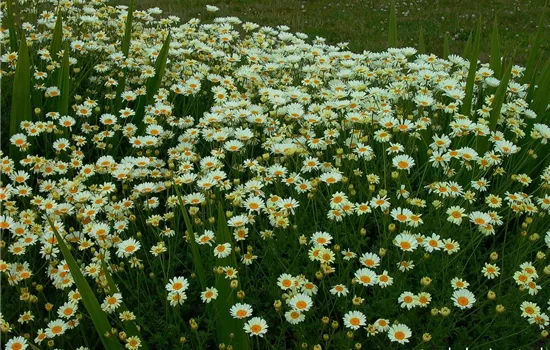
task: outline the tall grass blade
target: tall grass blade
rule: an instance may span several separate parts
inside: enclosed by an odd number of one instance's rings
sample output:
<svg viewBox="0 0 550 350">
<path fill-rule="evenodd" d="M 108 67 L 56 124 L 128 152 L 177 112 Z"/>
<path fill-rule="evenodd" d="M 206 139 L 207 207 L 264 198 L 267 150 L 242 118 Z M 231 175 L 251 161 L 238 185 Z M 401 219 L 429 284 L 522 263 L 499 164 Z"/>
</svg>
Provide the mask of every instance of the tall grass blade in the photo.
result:
<svg viewBox="0 0 550 350">
<path fill-rule="evenodd" d="M 148 347 L 143 339 L 139 330 L 135 322 L 131 320 L 123 321 L 123 327 L 128 336 L 136 336 L 140 339 L 141 343 L 141 349 L 148 349 Z M 109 272 L 106 263 L 102 260 L 102 270 L 107 281 L 110 293 L 118 293 L 119 291 L 116 285 L 112 276 Z M 129 311 L 123 300 L 118 309 L 120 312 Z"/>
<path fill-rule="evenodd" d="M 420 28 L 419 39 L 419 43 L 418 52 L 421 54 L 425 54 L 426 51 L 424 38 L 423 27 Z"/>
<path fill-rule="evenodd" d="M 25 33 L 21 31 L 21 36 L 16 68 L 14 76 L 12 96 L 9 132 L 13 135 L 21 131 L 20 125 L 22 121 L 31 120 L 32 115 L 31 106 L 31 67 L 29 59 L 29 53 L 25 37 Z M 21 157 L 21 151 L 15 146 L 10 144 L 10 157 L 17 165 Z"/>
<path fill-rule="evenodd" d="M 206 276 L 202 261 L 199 250 L 198 245 L 196 241 L 191 220 L 181 196 L 179 190 L 175 184 L 173 187 L 175 189 L 180 206 L 180 211 L 184 219 L 186 230 L 189 235 L 189 243 L 191 247 L 192 256 L 197 276 L 198 276 L 200 285 L 202 290 L 205 290 L 207 286 Z"/>
<path fill-rule="evenodd" d="M 52 41 L 50 47 L 50 56 L 51 56 L 53 60 L 57 59 L 57 55 L 61 48 L 63 36 L 63 34 L 62 15 L 60 9 L 57 14 L 56 24 L 55 25 L 53 33 Z"/>
<path fill-rule="evenodd" d="M 162 48 L 155 62 L 155 76 L 148 80 L 147 89 L 147 103 L 149 104 L 153 102 L 153 97 L 156 93 L 160 87 L 164 74 L 168 55 L 169 51 L 169 47 L 171 39 L 171 35 L 170 32 L 167 36 Z"/>
<path fill-rule="evenodd" d="M 444 47 L 443 58 L 447 60 L 450 54 L 449 39 L 449 34 L 450 33 L 446 32 L 444 38 Z"/>
<path fill-rule="evenodd" d="M 229 280 L 225 279 L 223 275 L 216 277 L 216 282 L 215 286 L 219 293 L 218 297 L 215 301 L 215 305 L 217 312 L 216 323 L 217 343 L 232 344 L 235 349 L 248 349 L 248 344 L 247 337 L 242 327 L 242 323 L 234 321 L 230 314 L 230 308 L 235 302 L 235 292 L 231 289 Z M 218 230 L 216 234 L 216 242 L 220 244 L 227 243 L 232 243 L 232 237 L 226 221 L 222 204 L 218 202 Z M 229 256 L 221 259 L 216 259 L 220 266 L 230 266 L 236 268 L 237 264 L 233 243 L 232 245 L 232 251 Z M 235 336 L 231 339 L 230 334 Z"/>
<path fill-rule="evenodd" d="M 481 21 L 479 21 L 477 27 L 474 43 L 470 57 L 470 63 L 468 75 L 466 85 L 466 94 L 461 109 L 461 113 L 465 115 L 469 115 L 471 110 L 474 90 L 476 69 L 477 67 L 477 62 L 479 54 L 481 37 Z"/>
<path fill-rule="evenodd" d="M 162 79 L 163 78 L 169 51 L 169 47 L 171 39 L 171 35 L 169 32 L 155 62 L 155 74 L 153 77 L 149 78 L 146 84 L 146 90 L 147 90 L 145 100 L 142 95 L 142 97 L 138 99 L 138 104 L 135 116 L 134 117 L 135 123 L 139 131 L 143 131 L 144 127 L 143 119 L 145 112 L 145 105 L 153 103 L 153 98 L 160 86 Z"/>
<path fill-rule="evenodd" d="M 537 115 L 536 122 L 539 123 L 544 123 L 550 126 L 550 118 L 545 118 L 547 114 L 547 108 L 550 103 L 550 59 L 549 59 L 541 72 L 540 77 L 536 81 L 537 88 L 533 92 L 533 98 L 530 107 Z"/>
<path fill-rule="evenodd" d="M 59 79 L 59 88 L 61 96 L 58 100 L 58 112 L 63 116 L 68 115 L 69 109 L 70 85 L 70 72 L 69 55 L 70 51 L 68 42 L 66 40 L 64 44 L 63 57 L 61 67 L 61 73 Z"/>
<path fill-rule="evenodd" d="M 10 45 L 10 49 L 13 51 L 17 51 L 18 49 L 17 34 L 14 16 L 13 15 L 13 6 L 12 1 L 14 0 L 7 0 L 7 24 L 9 32 Z"/>
<path fill-rule="evenodd" d="M 81 271 L 76 261 L 70 252 L 63 239 L 55 227 L 55 226 L 49 217 L 48 221 L 53 230 L 64 258 L 69 266 L 70 272 L 81 295 L 83 304 L 88 312 L 96 330 L 105 349 L 123 349 L 123 348 L 115 336 L 106 337 L 105 334 L 110 334 L 111 327 L 105 313 L 102 309 L 91 288 Z"/>
<path fill-rule="evenodd" d="M 397 28 L 396 17 L 395 0 L 392 0 L 389 22 L 388 46 L 389 47 L 393 47 L 393 48 L 397 47 Z"/>
<path fill-rule="evenodd" d="M 512 61 L 508 62 L 503 74 L 499 85 L 495 94 L 491 108 L 492 108 L 491 115 L 490 113 L 489 127 L 491 131 L 496 131 L 497 122 L 500 117 L 502 106 L 505 100 L 506 95 L 509 81 L 510 81 L 512 66 Z"/>
<path fill-rule="evenodd" d="M 127 18 L 124 36 L 121 49 L 124 56 L 128 58 L 129 51 L 131 39 L 132 29 L 133 16 L 134 4 L 134 0 L 132 0 L 129 5 Z M 116 114 L 121 109 L 122 105 L 122 101 L 121 94 L 124 92 L 126 79 L 126 72 L 124 72 L 124 75 L 119 79 L 117 88 L 116 93 L 114 111 Z"/>
<path fill-rule="evenodd" d="M 544 31 L 544 17 L 546 10 L 546 4 L 540 16 L 537 30 L 534 41 L 533 41 L 531 50 L 528 57 L 523 78 L 523 83 L 534 83 L 534 76 L 536 68 L 537 58 L 538 57 Z"/>
<path fill-rule="evenodd" d="M 500 43 L 498 31 L 498 27 L 497 18 L 495 18 L 491 40 L 490 63 L 490 67 L 494 72 L 495 76 L 500 79 L 501 77 L 501 72 L 502 68 L 500 48 Z"/>
<path fill-rule="evenodd" d="M 469 59 L 471 54 L 472 38 L 472 32 L 470 32 L 466 43 L 463 52 L 462 57 L 468 59 Z"/>
</svg>

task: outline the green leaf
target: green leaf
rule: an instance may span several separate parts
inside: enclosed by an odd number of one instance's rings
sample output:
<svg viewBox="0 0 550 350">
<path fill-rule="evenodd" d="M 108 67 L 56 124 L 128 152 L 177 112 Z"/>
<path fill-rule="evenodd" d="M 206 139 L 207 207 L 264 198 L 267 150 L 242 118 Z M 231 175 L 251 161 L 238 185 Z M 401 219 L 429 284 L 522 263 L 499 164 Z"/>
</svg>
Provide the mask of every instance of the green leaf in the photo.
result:
<svg viewBox="0 0 550 350">
<path fill-rule="evenodd" d="M 490 118 L 489 125 L 490 131 L 496 131 L 497 123 L 501 113 L 502 106 L 505 100 L 508 84 L 510 80 L 512 67 L 512 62 L 510 61 L 507 65 L 504 71 L 502 78 L 495 94 L 491 108 L 492 108 Z"/>
<path fill-rule="evenodd" d="M 24 121 L 31 120 L 32 116 L 31 105 L 31 68 L 29 58 L 29 53 L 24 33 L 22 31 L 16 69 L 14 77 L 10 117 L 10 135 L 13 135 L 21 131 L 20 124 Z M 10 157 L 17 165 L 21 157 L 21 151 L 15 146 L 10 144 Z"/>
<path fill-rule="evenodd" d="M 171 39 L 171 35 L 170 32 L 167 36 L 162 48 L 155 62 L 155 76 L 148 80 L 147 87 L 147 103 L 149 104 L 153 102 L 153 97 L 157 92 L 160 87 L 164 74 L 168 55 L 169 51 L 169 47 Z"/>
<path fill-rule="evenodd" d="M 202 290 L 205 290 L 207 286 L 206 276 L 199 250 L 198 245 L 195 239 L 195 235 L 193 229 L 192 223 L 180 193 L 176 185 L 172 186 L 175 189 L 180 206 L 180 210 L 184 218 L 187 233 L 189 234 L 189 243 L 191 247 L 192 256 L 196 271 Z"/>
<path fill-rule="evenodd" d="M 14 17 L 13 14 L 13 6 L 12 1 L 14 0 L 7 0 L 7 24 L 9 32 L 10 45 L 10 49 L 13 51 L 17 51 L 18 49 L 17 34 Z"/>
<path fill-rule="evenodd" d="M 498 27 L 497 18 L 495 18 L 491 39 L 490 68 L 494 71 L 496 78 L 501 78 L 501 72 L 502 68 L 500 48 L 500 44 L 498 31 Z"/>
<path fill-rule="evenodd" d="M 500 117 L 501 113 L 502 106 L 505 100 L 508 84 L 510 80 L 512 67 L 512 63 L 510 60 L 507 64 L 503 75 L 492 102 L 491 107 L 492 108 L 491 112 L 488 126 L 491 131 L 496 131 L 497 123 Z M 478 147 L 477 151 L 482 157 L 489 149 L 489 141 L 487 137 L 482 137 L 478 139 Z"/>
<path fill-rule="evenodd" d="M 466 42 L 462 56 L 463 58 L 468 59 L 470 58 L 471 53 L 472 37 L 472 33 L 471 31 Z"/>
<path fill-rule="evenodd" d="M 444 37 L 444 45 L 443 58 L 447 60 L 450 54 L 449 41 L 449 34 L 447 31 Z"/>
<path fill-rule="evenodd" d="M 393 47 L 393 48 L 397 47 L 397 28 L 396 17 L 395 0 L 392 0 L 389 22 L 388 46 L 389 47 Z"/>
<path fill-rule="evenodd" d="M 421 54 L 425 54 L 426 51 L 424 39 L 423 27 L 421 25 L 419 36 L 419 45 L 418 52 Z"/>
<path fill-rule="evenodd" d="M 138 105 L 136 109 L 136 113 L 134 117 L 135 123 L 139 131 L 143 131 L 144 125 L 143 119 L 145 112 L 145 105 L 153 102 L 154 96 L 157 92 L 161 84 L 166 65 L 171 37 L 169 32 L 155 62 L 155 75 L 147 80 L 146 89 L 147 90 L 145 100 L 142 95 L 138 100 Z"/>
<path fill-rule="evenodd" d="M 537 87 L 533 91 L 533 98 L 531 103 L 530 108 L 536 113 L 537 117 L 535 122 L 539 123 L 543 123 L 550 124 L 550 118 L 545 118 L 548 113 L 547 111 L 547 107 L 550 103 L 550 59 L 549 59 L 542 70 L 536 82 Z"/>
<path fill-rule="evenodd" d="M 61 67 L 61 73 L 59 78 L 60 82 L 59 83 L 60 97 L 58 100 L 58 112 L 63 116 L 68 115 L 69 109 L 70 85 L 69 73 L 70 69 L 69 58 L 69 53 L 70 53 L 68 41 L 65 41 L 64 45 L 63 56 Z"/>
<path fill-rule="evenodd" d="M 537 58 L 539 54 L 540 46 L 542 39 L 544 31 L 544 17 L 546 10 L 546 3 L 540 16 L 537 30 L 534 41 L 525 67 L 526 67 L 523 78 L 523 83 L 529 83 L 533 85 L 535 76 L 536 64 Z"/>
<path fill-rule="evenodd" d="M 61 48 L 62 41 L 63 37 L 63 33 L 62 16 L 60 9 L 57 14 L 57 16 L 56 23 L 54 28 L 52 40 L 50 48 L 50 56 L 51 56 L 53 60 L 57 59 L 57 55 Z"/>
<path fill-rule="evenodd" d="M 242 322 L 237 322 L 230 316 L 230 309 L 235 303 L 235 295 L 230 286 L 230 282 L 222 275 L 217 276 L 215 286 L 218 291 L 218 296 L 214 304 L 218 313 L 216 320 L 216 325 L 217 343 L 232 344 L 235 349 L 248 349 L 248 338 L 242 327 Z M 232 238 L 225 216 L 222 204 L 218 201 L 218 229 L 216 233 L 216 242 L 220 244 L 226 243 L 230 243 L 232 247 L 231 254 L 225 258 L 217 259 L 219 266 L 230 266 L 236 268 L 237 264 Z M 235 336 L 231 339 L 230 334 Z"/>
<path fill-rule="evenodd" d="M 122 322 L 124 330 L 128 336 L 136 336 L 140 339 L 141 343 L 141 349 L 149 349 L 145 342 L 135 322 L 131 320 L 127 321 Z M 119 291 L 116 285 L 112 276 L 109 272 L 106 264 L 102 259 L 102 269 L 106 279 L 109 287 L 110 293 L 118 293 Z M 121 304 L 118 308 L 120 312 L 129 311 L 123 300 Z"/>
<path fill-rule="evenodd" d="M 479 21 L 477 27 L 473 48 L 470 57 L 470 65 L 466 85 L 466 94 L 461 109 L 461 113 L 465 115 L 469 115 L 471 111 L 472 103 L 475 81 L 475 75 L 477 66 L 477 62 L 479 54 L 481 37 L 481 21 Z"/>
<path fill-rule="evenodd" d="M 122 345 L 120 344 L 115 336 L 105 337 L 106 333 L 110 334 L 111 328 L 107 316 L 101 307 L 90 286 L 81 271 L 77 263 L 66 244 L 49 217 L 47 219 L 54 232 L 64 258 L 69 266 L 70 272 L 81 295 L 83 304 L 88 312 L 91 319 L 103 345 L 107 349 L 123 349 Z"/>
<path fill-rule="evenodd" d="M 128 57 L 131 40 L 132 28 L 133 16 L 134 4 L 134 0 L 131 0 L 128 12 L 125 30 L 124 37 L 122 43 L 122 52 L 126 58 Z M 120 110 L 122 105 L 122 101 L 121 94 L 124 92 L 126 79 L 126 73 L 119 79 L 116 92 L 114 111 L 116 114 Z"/>
</svg>

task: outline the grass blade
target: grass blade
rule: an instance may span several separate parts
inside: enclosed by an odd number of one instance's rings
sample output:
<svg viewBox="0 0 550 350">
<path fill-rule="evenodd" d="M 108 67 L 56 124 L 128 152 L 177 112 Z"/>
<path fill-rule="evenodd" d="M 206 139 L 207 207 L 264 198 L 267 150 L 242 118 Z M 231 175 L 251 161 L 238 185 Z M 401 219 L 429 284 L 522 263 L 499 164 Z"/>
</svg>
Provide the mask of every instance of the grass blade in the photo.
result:
<svg viewBox="0 0 550 350">
<path fill-rule="evenodd" d="M 462 56 L 464 58 L 469 59 L 471 54 L 472 38 L 472 33 L 471 31 L 466 42 Z"/>
<path fill-rule="evenodd" d="M 523 78 L 523 83 L 534 83 L 534 77 L 536 66 L 537 57 L 538 57 L 543 34 L 544 30 L 544 17 L 546 10 L 546 4 L 541 14 L 539 21 L 537 30 L 534 41 L 525 67 L 526 67 Z"/>
<path fill-rule="evenodd" d="M 63 32 L 62 17 L 61 11 L 58 11 L 57 16 L 56 23 L 54 28 L 52 40 L 50 48 L 50 55 L 54 61 L 57 57 L 57 55 L 61 48 L 63 36 Z"/>
<path fill-rule="evenodd" d="M 10 135 L 13 135 L 21 131 L 20 127 L 21 121 L 31 120 L 32 115 L 31 106 L 31 67 L 29 59 L 29 53 L 24 33 L 22 31 L 16 69 L 14 77 L 11 106 L 10 123 Z M 21 157 L 21 151 L 15 146 L 10 144 L 10 157 L 14 160 L 15 164 L 18 164 Z"/>
<path fill-rule="evenodd" d="M 122 52 L 126 58 L 128 57 L 131 39 L 132 29 L 133 16 L 134 4 L 134 0 L 132 0 L 128 9 L 127 21 L 126 22 L 125 32 L 121 48 Z M 126 73 L 119 79 L 116 93 L 114 112 L 117 113 L 121 109 L 122 103 L 122 99 L 120 95 L 124 92 L 126 79 Z"/>
<path fill-rule="evenodd" d="M 443 58 L 446 59 L 448 58 L 450 54 L 449 41 L 449 34 L 447 31 L 444 37 L 444 47 Z"/>
<path fill-rule="evenodd" d="M 477 65 L 477 60 L 479 55 L 481 36 L 481 21 L 479 21 L 477 27 L 474 43 L 470 57 L 470 65 L 466 85 L 466 95 L 463 101 L 463 104 L 461 109 L 461 113 L 465 115 L 469 115 L 471 111 L 472 103 L 475 81 L 475 77 Z"/>
<path fill-rule="evenodd" d="M 69 55 L 70 51 L 68 42 L 66 41 L 64 45 L 63 57 L 62 62 L 61 69 L 61 73 L 59 79 L 59 88 L 61 96 L 58 100 L 58 112 L 63 116 L 68 115 L 69 107 L 70 84 L 69 73 L 70 68 L 69 61 Z"/>
<path fill-rule="evenodd" d="M 143 339 L 139 330 L 135 322 L 130 320 L 123 322 L 123 327 L 128 336 L 136 336 L 140 339 L 141 343 L 141 349 L 148 349 L 148 347 Z M 119 291 L 111 275 L 108 270 L 106 263 L 102 260 L 102 269 L 106 279 L 109 287 L 110 293 L 118 293 Z M 124 302 L 121 302 L 121 304 L 119 307 L 120 312 L 129 311 Z"/>
<path fill-rule="evenodd" d="M 155 62 L 155 76 L 148 80 L 147 87 L 147 103 L 149 104 L 153 102 L 153 97 L 156 93 L 160 87 L 162 79 L 164 75 L 167 59 L 169 51 L 169 47 L 171 39 L 170 32 L 167 36 L 162 48 Z"/>
<path fill-rule="evenodd" d="M 388 46 L 389 47 L 393 47 L 393 48 L 397 47 L 397 28 L 396 17 L 395 0 L 392 0 L 389 22 Z"/>
<path fill-rule="evenodd" d="M 496 78 L 501 78 L 501 72 L 502 68 L 500 48 L 500 44 L 498 31 L 498 27 L 497 18 L 495 18 L 492 35 L 491 40 L 490 63 L 490 68 L 494 71 Z"/>
<path fill-rule="evenodd" d="M 169 32 L 155 62 L 155 76 L 149 78 L 146 84 L 146 91 L 147 91 L 145 99 L 141 96 L 138 100 L 138 105 L 136 109 L 136 113 L 134 117 L 135 123 L 139 131 L 142 132 L 144 127 L 143 117 L 145 113 L 145 105 L 153 103 L 153 97 L 156 93 L 161 85 L 162 78 L 163 78 L 167 60 L 171 38 L 171 34 Z"/>
<path fill-rule="evenodd" d="M 17 51 L 18 49 L 17 35 L 15 23 L 13 13 L 13 6 L 12 1 L 14 0 L 7 0 L 7 24 L 8 26 L 10 43 L 10 47 L 12 51 Z"/>
<path fill-rule="evenodd" d="M 180 193 L 176 185 L 174 185 L 174 190 L 175 189 L 180 206 L 180 210 L 184 218 L 187 233 L 189 234 L 189 243 L 191 247 L 192 255 L 195 268 L 199 281 L 202 290 L 205 290 L 207 286 L 206 276 L 199 250 L 198 245 L 195 239 L 192 223 Z"/>
<path fill-rule="evenodd" d="M 232 344 L 235 349 L 248 349 L 248 338 L 242 327 L 242 322 L 237 322 L 230 316 L 230 308 L 235 304 L 235 294 L 230 286 L 230 282 L 222 275 L 216 277 L 216 282 L 215 286 L 219 293 L 218 297 L 215 301 L 215 306 L 217 310 L 218 314 L 216 318 L 216 326 L 217 340 L 218 344 Z M 222 204 L 218 202 L 218 230 L 216 234 L 216 240 L 218 244 L 229 243 L 234 247 L 232 243 L 232 237 L 226 221 Z M 236 268 L 237 264 L 234 249 L 229 256 L 221 259 L 216 259 L 220 266 L 231 266 Z M 235 336 L 231 339 L 230 334 Z"/>
<path fill-rule="evenodd" d="M 103 345 L 107 349 L 124 349 L 115 337 L 106 337 L 105 334 L 110 334 L 111 328 L 108 320 L 92 290 L 81 271 L 76 261 L 70 252 L 63 239 L 55 227 L 50 218 L 47 219 L 54 232 L 64 258 L 69 266 L 70 272 L 81 295 L 83 304 L 88 312 Z"/>
<path fill-rule="evenodd" d="M 531 103 L 530 108 L 536 113 L 537 117 L 535 122 L 539 123 L 543 122 L 549 125 L 550 121 L 545 117 L 547 113 L 547 107 L 550 103 L 550 59 L 549 59 L 541 72 L 540 77 L 537 81 L 538 86 L 533 92 L 533 98 Z"/>
<path fill-rule="evenodd" d="M 425 54 L 426 51 L 424 39 L 423 27 L 421 25 L 419 36 L 419 45 L 418 52 L 421 54 Z"/>
</svg>

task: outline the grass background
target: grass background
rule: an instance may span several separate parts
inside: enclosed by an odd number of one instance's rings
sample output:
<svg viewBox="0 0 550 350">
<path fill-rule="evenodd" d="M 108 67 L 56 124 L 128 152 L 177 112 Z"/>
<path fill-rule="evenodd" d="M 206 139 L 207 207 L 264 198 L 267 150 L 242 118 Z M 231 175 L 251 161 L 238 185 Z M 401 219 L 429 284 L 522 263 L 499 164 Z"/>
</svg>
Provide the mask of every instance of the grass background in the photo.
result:
<svg viewBox="0 0 550 350">
<path fill-rule="evenodd" d="M 195 17 L 210 19 L 214 16 L 206 11 L 205 5 L 214 5 L 220 8 L 216 16 L 235 16 L 244 21 L 251 21 L 263 26 L 288 25 L 291 31 L 307 33 L 312 40 L 315 36 L 325 37 L 330 45 L 347 41 L 351 50 L 355 52 L 384 50 L 387 46 L 389 13 L 391 5 L 391 0 L 193 0 L 135 0 L 136 8 L 143 9 L 158 7 L 163 10 L 165 15 L 178 15 L 185 21 Z M 490 46 L 490 38 L 494 17 L 498 17 L 501 51 L 504 56 L 514 57 L 514 63 L 521 64 L 525 63 L 536 32 L 538 22 L 547 0 L 396 0 L 398 35 L 399 46 L 407 46 L 418 47 L 419 31 L 423 27 L 426 52 L 442 56 L 445 32 L 449 32 L 451 53 L 461 54 L 470 33 L 474 29 L 478 19 L 482 18 L 482 43 L 480 59 L 487 63 Z M 542 44 L 545 58 L 550 57 L 550 20 L 546 14 Z M 131 0 L 112 0 L 111 4 L 116 5 L 121 4 L 128 5 Z"/>
</svg>

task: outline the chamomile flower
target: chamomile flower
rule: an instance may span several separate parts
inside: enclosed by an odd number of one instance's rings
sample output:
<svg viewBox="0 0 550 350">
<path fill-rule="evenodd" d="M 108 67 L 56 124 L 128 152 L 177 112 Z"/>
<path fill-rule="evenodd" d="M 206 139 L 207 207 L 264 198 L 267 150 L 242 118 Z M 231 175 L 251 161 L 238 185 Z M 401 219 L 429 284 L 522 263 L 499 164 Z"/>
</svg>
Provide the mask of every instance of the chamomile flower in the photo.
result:
<svg viewBox="0 0 550 350">
<path fill-rule="evenodd" d="M 358 282 L 359 283 L 365 286 L 371 286 L 375 284 L 376 282 L 376 274 L 374 271 L 367 268 L 364 268 L 357 270 L 354 275 Z"/>
<path fill-rule="evenodd" d="M 285 318 L 287 321 L 288 322 L 294 325 L 303 322 L 305 319 L 305 315 L 298 311 L 294 310 L 290 310 L 285 313 Z"/>
<path fill-rule="evenodd" d="M 362 312 L 356 311 L 350 311 L 345 314 L 343 318 L 345 328 L 351 328 L 349 329 L 357 330 L 362 326 L 366 326 L 366 317 Z"/>
<path fill-rule="evenodd" d="M 175 277 L 171 279 L 168 282 L 165 287 L 168 292 L 184 292 L 188 289 L 189 285 L 188 280 L 184 277 Z"/>
<path fill-rule="evenodd" d="M 106 296 L 102 304 L 101 305 L 102 310 L 108 313 L 111 313 L 115 311 L 120 305 L 122 301 L 122 295 L 119 293 L 114 293 L 114 294 Z"/>
<path fill-rule="evenodd" d="M 5 349 L 8 350 L 24 350 L 28 348 L 28 344 L 26 339 L 21 336 L 17 336 L 12 338 L 5 344 Z"/>
<path fill-rule="evenodd" d="M 409 327 L 403 324 L 398 324 L 390 327 L 388 331 L 388 336 L 391 342 L 397 342 L 401 344 L 404 344 L 410 341 L 407 339 L 410 338 L 412 334 L 412 333 Z"/>
<path fill-rule="evenodd" d="M 214 256 L 218 258 L 223 258 L 228 257 L 231 253 L 231 244 L 229 243 L 224 243 L 222 244 L 218 244 L 214 249 Z"/>
<path fill-rule="evenodd" d="M 331 294 L 336 295 L 339 297 L 342 296 L 346 296 L 349 292 L 348 288 L 344 285 L 342 284 L 338 284 L 333 287 L 330 289 Z"/>
<path fill-rule="evenodd" d="M 500 269 L 497 265 L 493 264 L 485 263 L 485 264 L 481 271 L 484 276 L 485 277 L 489 279 L 494 279 L 500 275 Z"/>
<path fill-rule="evenodd" d="M 306 294 L 305 294 L 300 293 L 295 295 L 291 298 L 287 300 L 287 304 L 295 310 L 300 312 L 304 312 L 309 311 L 313 304 L 311 297 L 310 297 Z"/>
<path fill-rule="evenodd" d="M 250 336 L 254 335 L 258 336 L 263 337 L 264 334 L 267 333 L 268 326 L 266 321 L 262 318 L 258 317 L 254 317 L 247 322 L 246 322 L 243 329 L 244 329 L 246 333 L 250 334 Z"/>
<path fill-rule="evenodd" d="M 399 296 L 398 301 L 400 304 L 401 308 L 406 308 L 410 310 L 411 309 L 418 305 L 418 303 L 417 296 L 410 292 L 404 292 Z"/>
<path fill-rule="evenodd" d="M 451 298 L 454 303 L 454 305 L 462 309 L 467 309 L 473 307 L 473 305 L 476 301 L 476 299 L 473 293 L 466 289 L 458 289 L 453 292 L 452 298 Z"/>
<path fill-rule="evenodd" d="M 253 309 L 252 308 L 249 304 L 239 303 L 237 303 L 230 308 L 230 313 L 232 317 L 239 319 L 243 319 L 252 316 Z"/>
</svg>

